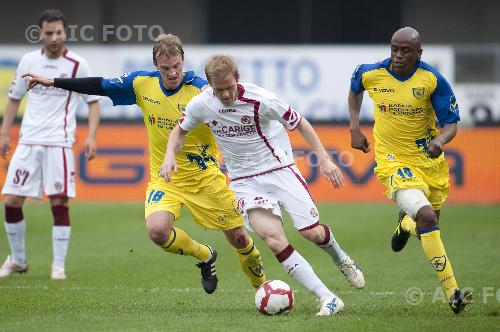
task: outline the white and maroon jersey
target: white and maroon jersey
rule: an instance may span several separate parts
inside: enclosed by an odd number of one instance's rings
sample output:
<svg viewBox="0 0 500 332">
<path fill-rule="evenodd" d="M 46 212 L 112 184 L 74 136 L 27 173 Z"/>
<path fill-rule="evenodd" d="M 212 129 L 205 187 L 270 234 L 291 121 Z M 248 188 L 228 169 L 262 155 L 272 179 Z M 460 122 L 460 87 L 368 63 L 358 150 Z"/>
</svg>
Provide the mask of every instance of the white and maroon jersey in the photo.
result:
<svg viewBox="0 0 500 332">
<path fill-rule="evenodd" d="M 284 128 L 291 130 L 295 129 L 301 120 L 301 115 L 294 110 L 291 106 L 278 98 L 272 93 L 258 86 L 248 83 L 240 83 L 238 87 L 238 95 L 233 105 L 226 107 L 214 94 L 212 88 L 208 88 L 192 99 L 186 108 L 184 114 L 179 123 L 182 130 L 189 131 L 204 122 L 212 131 L 224 156 L 224 161 L 227 167 L 229 178 L 235 180 L 261 174 L 286 167 L 295 164 L 289 138 Z"/>
<path fill-rule="evenodd" d="M 98 100 L 99 96 L 80 95 L 76 93 L 53 87 L 48 88 L 38 85 L 27 93 L 27 103 L 21 126 L 19 144 L 46 145 L 71 147 L 75 141 L 76 119 L 76 112 L 78 101 L 78 96 L 82 96 L 87 103 Z M 70 51 L 66 50 L 63 55 L 56 59 L 49 59 L 41 49 L 24 55 L 19 63 L 13 83 L 9 91 L 9 97 L 16 100 L 21 100 L 27 91 L 27 83 L 29 78 L 22 78 L 23 74 L 30 73 L 46 77 L 65 78 L 87 77 L 92 75 L 85 59 Z"/>
</svg>

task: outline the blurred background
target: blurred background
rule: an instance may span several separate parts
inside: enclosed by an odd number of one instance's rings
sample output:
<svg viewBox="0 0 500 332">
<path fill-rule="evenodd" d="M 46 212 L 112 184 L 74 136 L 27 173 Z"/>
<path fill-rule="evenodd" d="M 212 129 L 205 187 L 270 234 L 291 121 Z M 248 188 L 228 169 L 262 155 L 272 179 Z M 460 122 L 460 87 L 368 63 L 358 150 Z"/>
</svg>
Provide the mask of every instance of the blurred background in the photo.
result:
<svg viewBox="0 0 500 332">
<path fill-rule="evenodd" d="M 314 157 L 304 142 L 295 133 L 291 133 L 297 161 L 317 200 L 327 202 L 348 201 L 384 202 L 383 189 L 377 182 L 372 172 L 374 162 L 372 153 L 365 155 L 350 148 L 347 101 L 351 74 L 358 64 L 377 62 L 390 56 L 390 37 L 399 27 L 412 26 L 421 33 L 423 45 L 423 60 L 436 67 L 452 83 L 460 108 L 461 118 L 459 134 L 446 150 L 451 172 L 452 187 L 449 201 L 457 203 L 500 203 L 500 197 L 500 125 L 500 30 L 498 24 L 500 1 L 492 0 L 459 1 L 403 0 L 355 1 L 323 0 L 255 0 L 251 1 L 205 0 L 161 1 L 146 0 L 27 1 L 3 2 L 0 18 L 3 27 L 0 31 L 0 103 L 2 111 L 18 61 L 27 52 L 41 48 L 32 29 L 42 11 L 51 7 L 64 11 L 69 26 L 67 47 L 86 58 L 95 76 L 114 77 L 129 71 L 154 69 L 151 54 L 153 39 L 161 32 L 178 34 L 184 43 L 186 54 L 185 70 L 191 69 L 204 76 L 203 68 L 208 57 L 215 53 L 229 53 L 237 58 L 242 81 L 250 81 L 269 89 L 291 104 L 314 124 L 324 144 L 343 169 L 347 182 L 344 189 L 338 192 L 319 176 Z M 102 123 L 98 133 L 99 157 L 88 164 L 84 161 L 83 142 L 86 136 L 87 108 L 83 103 L 78 111 L 79 127 L 75 151 L 77 166 L 78 200 L 142 201 L 149 176 L 147 139 L 141 111 L 136 106 L 114 107 L 106 97 L 101 104 Z M 371 134 L 373 113 L 371 100 L 365 95 L 361 116 L 367 134 Z M 0 170 L 2 182 L 5 177 L 7 161 L 2 160 Z M 17 127 L 12 130 L 13 142 L 17 141 Z"/>
</svg>

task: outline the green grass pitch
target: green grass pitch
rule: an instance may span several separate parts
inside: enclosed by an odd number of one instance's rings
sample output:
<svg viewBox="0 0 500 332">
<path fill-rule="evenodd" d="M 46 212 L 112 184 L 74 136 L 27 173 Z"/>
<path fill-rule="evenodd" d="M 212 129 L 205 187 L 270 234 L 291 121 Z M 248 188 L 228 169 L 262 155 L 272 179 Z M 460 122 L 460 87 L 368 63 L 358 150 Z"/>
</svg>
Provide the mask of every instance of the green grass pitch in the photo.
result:
<svg viewBox="0 0 500 332">
<path fill-rule="evenodd" d="M 51 214 L 47 203 L 29 202 L 24 209 L 27 226 L 27 250 L 30 267 L 28 273 L 0 280 L 0 331 L 189 331 L 260 331 L 397 330 L 473 330 L 482 331 L 500 329 L 500 206 L 444 206 L 441 217 L 442 237 L 460 286 L 474 288 L 475 302 L 460 316 L 455 315 L 440 295 L 438 278 L 425 258 L 418 241 L 412 238 L 402 253 L 393 253 L 390 248 L 390 238 L 396 224 L 397 208 L 392 205 L 339 204 L 319 206 L 322 222 L 330 225 L 342 247 L 359 263 L 365 273 L 366 285 L 361 291 L 351 288 L 327 255 L 302 238 L 286 219 L 286 230 L 290 241 L 311 264 L 321 279 L 344 300 L 346 306 L 343 312 L 333 317 L 315 317 L 317 303 L 313 297 L 286 274 L 260 239 L 255 240 L 262 253 L 268 279 L 282 279 L 292 286 L 295 296 L 295 308 L 285 317 L 266 317 L 257 312 L 254 306 L 253 293 L 241 271 L 234 252 L 219 232 L 204 230 L 195 225 L 186 210 L 178 222 L 194 239 L 214 245 L 220 254 L 217 263 L 219 286 L 213 295 L 203 293 L 194 259 L 165 253 L 149 241 L 144 228 L 142 204 L 73 203 L 70 210 L 73 227 L 66 269 L 68 280 L 54 283 L 48 279 L 52 258 L 51 231 Z M 405 294 L 412 287 L 417 287 L 424 293 L 420 304 L 410 304 Z M 3 225 L 0 234 L 0 253 L 2 261 L 9 252 Z"/>
</svg>

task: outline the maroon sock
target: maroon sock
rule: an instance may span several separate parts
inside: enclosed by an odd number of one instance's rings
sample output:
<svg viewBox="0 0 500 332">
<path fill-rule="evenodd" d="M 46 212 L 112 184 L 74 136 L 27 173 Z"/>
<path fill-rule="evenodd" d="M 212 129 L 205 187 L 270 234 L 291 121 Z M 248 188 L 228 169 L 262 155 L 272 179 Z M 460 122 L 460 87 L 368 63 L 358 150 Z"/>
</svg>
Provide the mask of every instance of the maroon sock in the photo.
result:
<svg viewBox="0 0 500 332">
<path fill-rule="evenodd" d="M 275 255 L 279 263 L 281 263 L 284 261 L 294 252 L 294 248 L 290 245 L 289 245 L 284 249 L 279 253 L 280 254 Z"/>
<path fill-rule="evenodd" d="M 24 220 L 23 212 L 21 207 L 11 207 L 5 206 L 5 222 L 8 223 L 18 223 Z"/>
<path fill-rule="evenodd" d="M 58 206 L 53 206 L 51 207 L 54 220 L 54 226 L 70 226 L 69 209 L 68 207 L 60 205 L 56 205 Z"/>
</svg>

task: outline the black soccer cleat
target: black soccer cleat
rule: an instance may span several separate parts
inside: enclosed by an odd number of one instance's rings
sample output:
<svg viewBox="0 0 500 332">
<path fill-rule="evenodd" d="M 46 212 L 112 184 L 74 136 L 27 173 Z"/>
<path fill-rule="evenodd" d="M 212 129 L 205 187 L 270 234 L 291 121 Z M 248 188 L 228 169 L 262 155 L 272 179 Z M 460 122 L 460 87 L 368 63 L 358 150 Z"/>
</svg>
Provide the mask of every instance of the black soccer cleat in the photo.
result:
<svg viewBox="0 0 500 332">
<path fill-rule="evenodd" d="M 210 250 L 212 252 L 212 256 L 208 262 L 200 262 L 196 265 L 201 271 L 201 282 L 204 289 L 206 293 L 211 294 L 215 291 L 217 287 L 218 281 L 216 274 L 216 270 L 215 263 L 217 256 L 216 250 L 211 248 L 207 246 Z"/>
<path fill-rule="evenodd" d="M 469 290 L 463 292 L 457 288 L 452 295 L 451 295 L 449 300 L 449 304 L 453 312 L 458 315 L 459 314 L 465 309 L 466 305 L 471 304 L 472 302 L 473 296 L 472 292 Z"/>
<path fill-rule="evenodd" d="M 410 233 L 403 230 L 401 226 L 401 223 L 406 215 L 406 213 L 402 210 L 400 210 L 399 214 L 399 218 L 397 227 L 392 237 L 391 243 L 392 249 L 394 252 L 398 252 L 402 250 L 406 245 L 411 235 Z"/>
</svg>

